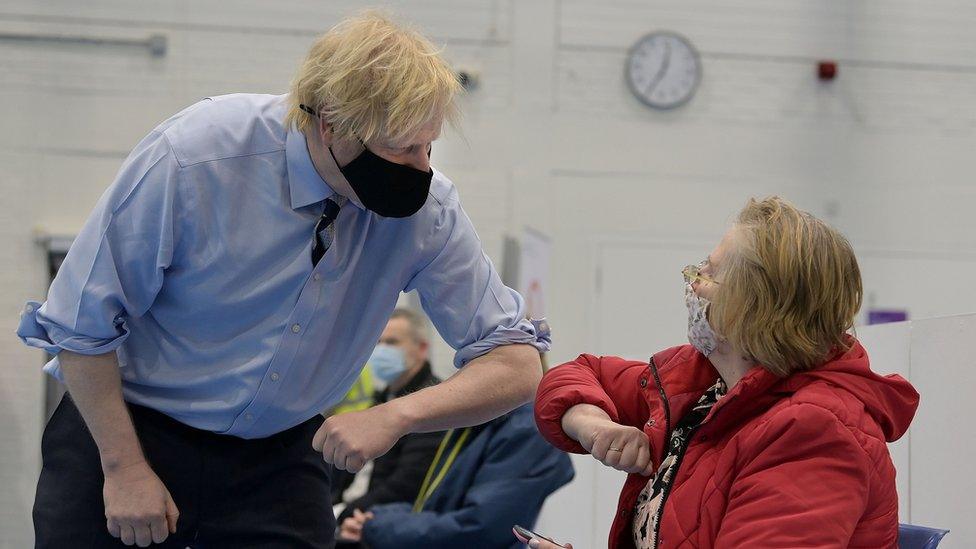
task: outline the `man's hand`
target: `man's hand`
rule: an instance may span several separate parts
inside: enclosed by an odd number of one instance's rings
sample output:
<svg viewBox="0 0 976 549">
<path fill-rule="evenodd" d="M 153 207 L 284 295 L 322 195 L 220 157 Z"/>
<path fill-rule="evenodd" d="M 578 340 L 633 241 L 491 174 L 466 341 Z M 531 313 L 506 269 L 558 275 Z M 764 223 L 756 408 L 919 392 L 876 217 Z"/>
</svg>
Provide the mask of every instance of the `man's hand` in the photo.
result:
<svg viewBox="0 0 976 549">
<path fill-rule="evenodd" d="M 593 457 L 607 466 L 629 473 L 639 473 L 649 477 L 653 472 L 650 444 L 646 434 L 635 427 L 621 425 L 612 421 L 604 411 L 594 406 L 586 404 L 579 404 L 569 409 L 564 415 L 562 422 L 565 433 L 577 440 Z"/>
<path fill-rule="evenodd" d="M 315 450 L 322 453 L 325 461 L 334 465 L 339 469 L 357 473 L 366 463 L 388 452 L 398 440 L 407 433 L 405 422 L 394 412 L 394 408 L 388 403 L 362 411 L 345 413 L 328 418 L 315 434 L 312 445 Z"/>
<path fill-rule="evenodd" d="M 151 543 L 162 543 L 171 533 L 175 534 L 179 513 L 174 501 L 165 486 L 144 460 L 105 474 L 103 493 L 108 532 L 114 537 L 119 538 L 126 545 L 136 545 L 147 548 Z"/>
<path fill-rule="evenodd" d="M 313 438 L 313 449 L 322 452 L 324 460 L 343 470 L 358 472 L 366 462 L 384 454 L 404 435 L 411 432 L 432 432 L 484 423 L 505 413 L 530 400 L 542 375 L 539 354 L 534 347 L 524 344 L 513 344 L 499 347 L 473 360 L 444 382 L 395 399 L 364 411 L 341 414 L 328 418 Z"/>
<path fill-rule="evenodd" d="M 357 509 L 355 509 L 352 517 L 347 517 L 340 527 L 339 537 L 345 540 L 358 542 L 362 540 L 362 532 L 365 522 L 374 518 L 373 513 L 369 512 L 364 513 Z"/>
<path fill-rule="evenodd" d="M 82 355 L 63 350 L 59 355 L 63 375 L 70 395 L 82 416 L 98 448 L 104 477 L 103 496 L 108 532 L 125 544 L 146 547 L 151 543 L 160 543 L 176 530 L 179 513 L 171 495 L 146 461 L 131 418 L 122 396 L 119 368 L 115 351 L 100 355 Z"/>
</svg>

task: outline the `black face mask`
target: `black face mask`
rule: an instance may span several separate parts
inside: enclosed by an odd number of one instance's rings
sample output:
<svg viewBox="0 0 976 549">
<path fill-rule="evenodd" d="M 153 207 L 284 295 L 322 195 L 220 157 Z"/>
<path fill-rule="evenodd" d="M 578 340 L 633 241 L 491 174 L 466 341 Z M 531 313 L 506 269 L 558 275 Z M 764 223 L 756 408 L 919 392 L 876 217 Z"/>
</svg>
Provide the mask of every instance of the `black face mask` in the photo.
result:
<svg viewBox="0 0 976 549">
<path fill-rule="evenodd" d="M 384 217 L 401 218 L 408 217 L 420 210 L 426 201 L 433 173 L 432 170 L 424 171 L 389 161 L 374 154 L 360 141 L 364 148 L 363 152 L 347 165 L 339 170 L 345 177 L 364 207 Z M 301 110 L 315 117 L 320 116 L 315 110 L 303 104 L 299 104 Z M 338 162 L 329 146 L 329 151 L 338 167 Z"/>
<path fill-rule="evenodd" d="M 424 171 L 383 159 L 364 146 L 365 150 L 348 164 L 340 169 L 364 207 L 384 217 L 401 218 L 408 217 L 419 211 L 426 202 L 433 174 L 432 170 Z"/>
</svg>

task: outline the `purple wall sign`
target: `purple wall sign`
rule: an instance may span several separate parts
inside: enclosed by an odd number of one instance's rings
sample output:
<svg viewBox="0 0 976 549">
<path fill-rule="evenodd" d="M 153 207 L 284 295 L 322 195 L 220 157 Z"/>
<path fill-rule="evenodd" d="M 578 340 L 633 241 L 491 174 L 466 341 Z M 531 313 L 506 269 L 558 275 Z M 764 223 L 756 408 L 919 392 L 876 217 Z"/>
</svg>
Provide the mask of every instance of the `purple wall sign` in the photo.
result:
<svg viewBox="0 0 976 549">
<path fill-rule="evenodd" d="M 883 309 L 868 310 L 868 325 L 879 324 L 904 321 L 908 320 L 908 310 Z"/>
</svg>

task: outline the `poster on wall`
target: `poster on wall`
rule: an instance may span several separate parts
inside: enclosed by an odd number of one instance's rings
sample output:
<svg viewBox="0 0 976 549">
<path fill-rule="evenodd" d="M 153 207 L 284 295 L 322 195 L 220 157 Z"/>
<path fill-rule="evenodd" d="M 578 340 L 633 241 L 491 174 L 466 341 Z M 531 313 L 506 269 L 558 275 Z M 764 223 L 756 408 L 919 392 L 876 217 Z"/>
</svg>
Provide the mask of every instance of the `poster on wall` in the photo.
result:
<svg viewBox="0 0 976 549">
<path fill-rule="evenodd" d="M 521 237 L 520 250 L 518 280 L 517 288 L 526 301 L 527 314 L 531 318 L 544 318 L 546 314 L 546 303 L 550 269 L 551 243 L 548 237 L 536 230 L 526 227 Z"/>
<path fill-rule="evenodd" d="M 41 233 L 36 236 L 36 242 L 45 249 L 47 260 L 47 287 L 51 284 L 56 276 L 63 262 L 74 239 L 74 235 L 56 235 Z M 60 402 L 65 391 L 63 384 L 51 376 L 44 375 L 45 391 L 45 418 L 49 419 Z M 46 355 L 45 363 L 52 359 L 52 355 Z"/>
</svg>

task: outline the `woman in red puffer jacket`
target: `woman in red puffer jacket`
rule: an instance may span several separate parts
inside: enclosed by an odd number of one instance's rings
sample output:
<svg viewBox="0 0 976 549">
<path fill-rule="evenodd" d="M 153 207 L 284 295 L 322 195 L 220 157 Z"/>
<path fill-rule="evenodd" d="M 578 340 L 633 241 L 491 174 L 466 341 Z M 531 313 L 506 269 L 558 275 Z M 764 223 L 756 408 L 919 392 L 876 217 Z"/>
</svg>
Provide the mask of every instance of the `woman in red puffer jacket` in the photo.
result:
<svg viewBox="0 0 976 549">
<path fill-rule="evenodd" d="M 751 201 L 707 261 L 684 269 L 691 344 L 664 350 L 645 362 L 586 355 L 549 371 L 542 380 L 536 400 L 536 419 L 542 433 L 551 443 L 569 452 L 589 453 L 604 464 L 630 473 L 621 493 L 609 541 L 611 548 L 731 547 L 736 548 L 897 547 L 898 509 L 894 470 L 886 444 L 905 433 L 918 405 L 918 393 L 899 375 L 880 376 L 871 371 L 866 351 L 848 332 L 862 301 L 860 272 L 851 247 L 844 237 L 821 221 L 776 197 Z"/>
</svg>

